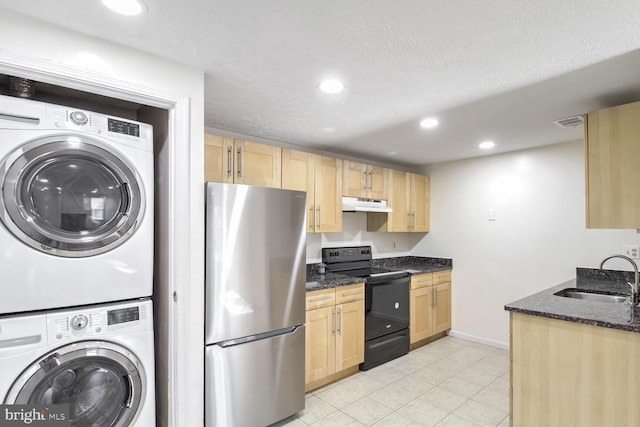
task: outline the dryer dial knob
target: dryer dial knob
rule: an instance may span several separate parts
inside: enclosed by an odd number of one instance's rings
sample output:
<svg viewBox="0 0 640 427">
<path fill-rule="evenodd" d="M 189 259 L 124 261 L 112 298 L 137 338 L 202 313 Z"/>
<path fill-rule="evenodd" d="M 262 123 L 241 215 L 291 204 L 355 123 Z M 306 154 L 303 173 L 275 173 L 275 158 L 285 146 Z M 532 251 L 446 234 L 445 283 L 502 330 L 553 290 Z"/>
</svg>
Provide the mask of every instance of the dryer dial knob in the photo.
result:
<svg viewBox="0 0 640 427">
<path fill-rule="evenodd" d="M 84 112 L 80 111 L 72 111 L 70 115 L 70 119 L 74 124 L 82 126 L 88 123 L 88 118 L 86 114 Z"/>
<path fill-rule="evenodd" d="M 80 330 L 84 329 L 87 325 L 88 324 L 88 320 L 87 316 L 83 315 L 75 315 L 71 320 L 71 325 L 74 330 Z"/>
</svg>

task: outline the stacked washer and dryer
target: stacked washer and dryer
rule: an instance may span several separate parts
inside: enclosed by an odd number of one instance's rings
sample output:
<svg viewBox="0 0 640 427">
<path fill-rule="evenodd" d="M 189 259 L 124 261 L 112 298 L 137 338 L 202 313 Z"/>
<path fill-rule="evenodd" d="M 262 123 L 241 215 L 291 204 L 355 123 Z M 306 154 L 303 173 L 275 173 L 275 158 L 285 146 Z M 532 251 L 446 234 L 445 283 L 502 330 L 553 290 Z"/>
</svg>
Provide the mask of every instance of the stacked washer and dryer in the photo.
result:
<svg viewBox="0 0 640 427">
<path fill-rule="evenodd" d="M 151 125 L 97 113 L 24 99 L 0 96 L 0 403 L 32 406 L 67 405 L 70 424 L 77 426 L 155 426 L 154 335 L 151 297 L 153 285 L 153 138 Z"/>
</svg>

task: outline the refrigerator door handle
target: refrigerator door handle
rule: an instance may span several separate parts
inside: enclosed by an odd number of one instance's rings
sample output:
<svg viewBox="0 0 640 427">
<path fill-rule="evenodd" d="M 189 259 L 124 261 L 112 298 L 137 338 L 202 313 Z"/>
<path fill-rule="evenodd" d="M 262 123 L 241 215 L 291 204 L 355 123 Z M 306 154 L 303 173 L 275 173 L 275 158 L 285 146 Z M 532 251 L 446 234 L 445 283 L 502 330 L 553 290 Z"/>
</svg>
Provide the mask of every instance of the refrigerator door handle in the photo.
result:
<svg viewBox="0 0 640 427">
<path fill-rule="evenodd" d="M 280 329 L 263 333 L 239 338 L 216 343 L 216 345 L 224 348 L 242 344 L 255 341 L 266 339 L 276 336 L 280 335 L 284 335 L 293 333 L 299 329 L 303 325 L 296 325 L 296 326 L 285 328 Z"/>
</svg>

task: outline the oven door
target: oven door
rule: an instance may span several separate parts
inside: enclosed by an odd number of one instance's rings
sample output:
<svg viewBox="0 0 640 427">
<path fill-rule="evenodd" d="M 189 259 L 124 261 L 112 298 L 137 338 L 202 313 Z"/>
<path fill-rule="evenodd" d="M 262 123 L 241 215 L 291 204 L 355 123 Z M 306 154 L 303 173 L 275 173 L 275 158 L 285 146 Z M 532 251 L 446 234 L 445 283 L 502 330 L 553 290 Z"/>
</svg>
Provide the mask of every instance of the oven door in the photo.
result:
<svg viewBox="0 0 640 427">
<path fill-rule="evenodd" d="M 380 337 L 409 327 L 409 278 L 407 277 L 392 279 L 384 279 L 366 283 L 365 292 L 365 341 Z"/>
</svg>

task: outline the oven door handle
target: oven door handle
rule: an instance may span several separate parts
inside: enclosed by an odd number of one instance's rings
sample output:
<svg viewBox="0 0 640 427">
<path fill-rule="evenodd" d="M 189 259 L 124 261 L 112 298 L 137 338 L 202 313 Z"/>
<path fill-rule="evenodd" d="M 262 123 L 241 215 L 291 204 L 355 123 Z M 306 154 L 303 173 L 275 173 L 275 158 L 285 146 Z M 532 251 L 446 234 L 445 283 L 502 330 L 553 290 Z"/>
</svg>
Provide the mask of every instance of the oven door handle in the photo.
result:
<svg viewBox="0 0 640 427">
<path fill-rule="evenodd" d="M 386 280 L 380 280 L 379 282 L 369 283 L 371 282 L 366 282 L 366 287 L 370 287 L 383 286 L 389 285 L 402 284 L 406 283 L 408 286 L 409 282 L 409 278 L 408 276 L 406 277 L 398 278 Z"/>
</svg>

